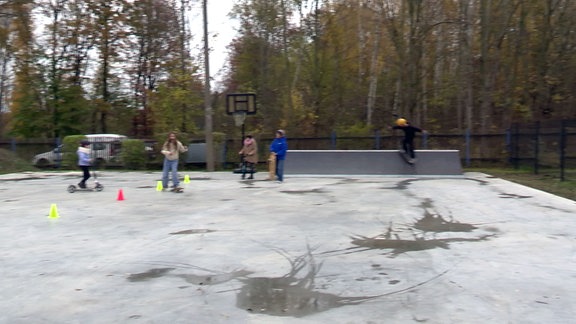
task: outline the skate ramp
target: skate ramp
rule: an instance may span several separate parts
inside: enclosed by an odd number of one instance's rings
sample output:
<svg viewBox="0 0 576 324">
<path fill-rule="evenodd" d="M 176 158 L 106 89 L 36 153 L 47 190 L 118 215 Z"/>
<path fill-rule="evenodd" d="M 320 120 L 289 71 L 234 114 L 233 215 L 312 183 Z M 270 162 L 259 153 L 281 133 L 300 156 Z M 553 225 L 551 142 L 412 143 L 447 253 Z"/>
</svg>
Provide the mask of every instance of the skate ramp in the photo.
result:
<svg viewBox="0 0 576 324">
<path fill-rule="evenodd" d="M 412 165 L 407 164 L 402 158 L 398 150 L 289 150 L 285 162 L 285 174 L 290 175 L 308 174 L 323 175 L 334 175 L 339 174 L 346 175 L 462 175 L 462 170 L 459 150 L 416 150 L 416 163 Z"/>
</svg>

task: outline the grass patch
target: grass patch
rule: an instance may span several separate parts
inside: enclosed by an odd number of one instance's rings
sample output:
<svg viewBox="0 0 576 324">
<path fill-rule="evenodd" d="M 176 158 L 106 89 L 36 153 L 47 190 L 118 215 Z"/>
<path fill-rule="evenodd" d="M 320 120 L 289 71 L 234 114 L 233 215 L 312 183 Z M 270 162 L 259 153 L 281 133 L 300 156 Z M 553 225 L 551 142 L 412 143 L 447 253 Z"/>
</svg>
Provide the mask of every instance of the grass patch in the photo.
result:
<svg viewBox="0 0 576 324">
<path fill-rule="evenodd" d="M 0 174 L 14 173 L 18 172 L 33 171 L 37 171 L 38 169 L 32 166 L 31 162 L 20 158 L 13 152 L 9 150 L 5 149 L 0 149 Z"/>
<path fill-rule="evenodd" d="M 480 172 L 484 173 L 513 182 L 540 190 L 559 196 L 573 200 L 576 200 L 576 173 L 573 172 L 566 174 L 564 182 L 560 180 L 560 174 L 558 170 L 541 170 L 539 174 L 535 174 L 531 171 L 525 170 L 506 169 L 494 168 L 482 169 L 466 169 L 465 172 Z"/>
</svg>

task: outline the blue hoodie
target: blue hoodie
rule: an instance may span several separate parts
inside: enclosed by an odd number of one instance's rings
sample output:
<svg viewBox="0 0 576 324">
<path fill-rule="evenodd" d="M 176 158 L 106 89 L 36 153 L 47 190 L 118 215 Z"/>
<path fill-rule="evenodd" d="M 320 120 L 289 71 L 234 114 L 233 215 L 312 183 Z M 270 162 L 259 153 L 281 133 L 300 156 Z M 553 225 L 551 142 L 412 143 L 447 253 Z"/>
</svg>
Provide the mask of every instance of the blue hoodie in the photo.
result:
<svg viewBox="0 0 576 324">
<path fill-rule="evenodd" d="M 284 160 L 285 158 L 288 147 L 287 145 L 287 141 L 285 137 L 278 137 L 273 140 L 273 141 L 270 146 L 270 151 L 276 153 L 276 156 L 277 160 Z"/>
</svg>

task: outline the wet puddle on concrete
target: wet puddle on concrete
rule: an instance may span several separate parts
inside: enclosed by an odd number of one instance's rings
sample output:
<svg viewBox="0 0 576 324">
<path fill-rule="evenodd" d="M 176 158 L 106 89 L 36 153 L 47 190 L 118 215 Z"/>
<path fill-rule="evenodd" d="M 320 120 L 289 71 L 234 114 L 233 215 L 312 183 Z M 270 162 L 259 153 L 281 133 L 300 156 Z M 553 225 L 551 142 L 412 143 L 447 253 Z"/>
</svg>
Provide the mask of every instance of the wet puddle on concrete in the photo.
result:
<svg viewBox="0 0 576 324">
<path fill-rule="evenodd" d="M 496 236 L 496 234 L 468 235 L 460 237 L 453 237 L 453 236 L 442 238 L 437 237 L 443 233 L 470 233 L 479 229 L 478 225 L 458 222 L 450 217 L 449 220 L 434 210 L 433 201 L 428 198 L 424 198 L 419 206 L 423 211 L 423 216 L 411 224 L 406 224 L 396 230 L 391 222 L 385 232 L 374 236 L 356 235 L 350 235 L 352 247 L 324 252 L 321 254 L 344 254 L 357 253 L 372 250 L 390 250 L 384 253 L 390 257 L 395 257 L 401 254 L 411 252 L 435 249 L 439 248 L 444 249 L 450 249 L 450 244 L 458 242 L 478 242 L 485 241 Z M 484 231 L 495 232 L 499 231 L 496 228 L 492 227 Z"/>
<path fill-rule="evenodd" d="M 358 252 L 377 249 L 381 250 L 386 249 L 392 250 L 386 254 L 388 254 L 392 257 L 405 253 L 410 252 L 426 250 L 438 248 L 449 249 L 449 244 L 455 242 L 477 242 L 484 241 L 494 236 L 496 236 L 493 233 L 474 238 L 459 238 L 429 239 L 422 237 L 415 236 L 411 239 L 402 239 L 398 237 L 392 238 L 387 238 L 379 235 L 374 237 L 359 236 L 361 235 L 351 237 L 351 243 L 356 246 L 346 250 L 355 250 L 352 252 Z"/>
<path fill-rule="evenodd" d="M 532 198 L 532 196 L 528 196 L 515 194 L 505 193 L 501 193 L 500 196 L 500 198 L 504 198 L 521 199 Z"/>
<path fill-rule="evenodd" d="M 240 287 L 229 290 L 220 291 L 219 293 L 233 292 L 236 296 L 236 306 L 248 312 L 276 316 L 302 317 L 345 306 L 356 305 L 379 298 L 414 290 L 444 275 L 448 270 L 438 273 L 432 273 L 428 279 L 410 283 L 392 276 L 378 265 L 373 267 L 374 273 L 351 279 L 357 281 L 375 280 L 380 283 L 387 283 L 390 287 L 382 286 L 382 294 L 352 296 L 338 295 L 325 290 L 331 286 L 323 281 L 318 285 L 318 276 L 322 267 L 322 262 L 316 262 L 315 258 L 323 257 L 325 262 L 331 257 L 374 250 L 382 250 L 384 255 L 393 258 L 403 254 L 434 249 L 450 249 L 451 244 L 468 242 L 472 243 L 487 241 L 497 234 L 487 234 L 488 229 L 476 224 L 462 223 L 450 217 L 443 216 L 435 210 L 432 199 L 422 199 L 418 207 L 423 210 L 422 217 L 409 224 L 405 224 L 395 229 L 392 223 L 381 233 L 373 236 L 353 234 L 349 235 L 350 247 L 338 250 L 328 251 L 313 254 L 309 247 L 307 254 L 293 258 L 280 248 L 271 249 L 284 257 L 290 265 L 289 273 L 276 277 L 266 277 L 252 276 L 256 272 L 243 269 L 230 272 L 220 272 L 189 265 L 178 264 L 152 268 L 144 272 L 128 275 L 127 280 L 131 282 L 143 282 L 151 280 L 159 280 L 163 277 L 176 277 L 194 286 L 216 285 L 231 281 L 238 283 Z M 188 229 L 170 233 L 170 235 L 204 234 L 216 231 L 208 229 Z M 300 195 L 326 193 L 322 188 L 306 190 L 282 191 L 282 193 Z M 414 179 L 402 181 L 396 185 L 394 189 L 406 189 Z M 490 232 L 497 232 L 497 228 L 491 228 Z M 199 274 L 195 271 L 199 271 L 209 274 Z M 485 233 L 474 233 L 481 230 Z M 392 290 L 392 285 L 398 289 Z"/>
<path fill-rule="evenodd" d="M 325 193 L 326 191 L 320 188 L 314 188 L 316 189 L 304 190 L 281 190 L 280 192 L 288 194 L 304 195 L 305 194 L 314 194 Z"/>
<path fill-rule="evenodd" d="M 127 278 L 128 281 L 133 282 L 142 282 L 164 277 L 175 277 L 180 278 L 191 284 L 200 286 L 203 285 L 215 285 L 224 283 L 241 277 L 245 277 L 253 273 L 246 270 L 238 270 L 230 272 L 218 272 L 193 266 L 189 267 L 209 272 L 207 275 L 201 275 L 181 273 L 173 274 L 172 272 L 183 269 L 181 265 L 176 265 L 173 267 L 153 268 L 141 273 L 130 274 Z"/>
<path fill-rule="evenodd" d="M 383 295 L 344 297 L 333 294 L 316 291 L 315 280 L 322 265 L 315 262 L 312 254 L 291 260 L 291 271 L 282 277 L 271 277 L 239 278 L 243 285 L 237 293 L 236 306 L 249 312 L 277 316 L 301 317 L 326 311 L 335 308 L 350 305 L 356 305 L 382 296 Z"/>
<path fill-rule="evenodd" d="M 217 230 L 203 229 L 190 229 L 188 230 L 184 230 L 176 232 L 168 233 L 171 235 L 181 235 L 198 234 L 202 234 L 215 232 Z"/>
<path fill-rule="evenodd" d="M 424 199 L 420 206 L 424 211 L 424 216 L 408 226 L 411 228 L 419 230 L 423 232 L 433 232 L 437 233 L 446 232 L 471 232 L 479 227 L 472 224 L 461 223 L 452 219 L 452 217 L 448 220 L 434 210 L 432 199 Z"/>
<path fill-rule="evenodd" d="M 127 278 L 128 281 L 133 282 L 139 282 L 146 281 L 151 279 L 163 277 L 166 274 L 175 269 L 176 268 L 154 268 L 142 273 L 130 274 Z"/>
<path fill-rule="evenodd" d="M 281 277 L 250 277 L 254 272 L 246 270 L 238 270 L 226 273 L 221 273 L 191 265 L 170 267 L 154 268 L 141 273 L 130 274 L 127 278 L 128 281 L 137 283 L 165 277 L 175 277 L 180 278 L 190 284 L 198 286 L 222 284 L 235 279 L 241 284 L 240 288 L 231 290 L 221 291 L 221 293 L 236 292 L 236 306 L 248 312 L 276 316 L 302 317 L 340 307 L 360 304 L 372 300 L 413 290 L 434 280 L 444 275 L 447 271 L 438 274 L 428 279 L 406 287 L 371 296 L 344 296 L 320 291 L 316 284 L 317 278 L 323 263 L 317 263 L 311 251 L 304 255 L 292 259 L 284 253 L 277 250 L 290 264 L 290 271 Z M 173 273 L 177 270 L 181 272 L 183 267 L 212 273 L 205 275 L 201 275 L 186 273 Z M 381 265 L 373 265 L 373 270 L 379 272 L 378 275 L 386 277 L 388 273 L 382 272 Z M 402 280 L 388 279 L 388 285 L 397 285 Z M 359 281 L 365 280 L 359 277 Z"/>
</svg>

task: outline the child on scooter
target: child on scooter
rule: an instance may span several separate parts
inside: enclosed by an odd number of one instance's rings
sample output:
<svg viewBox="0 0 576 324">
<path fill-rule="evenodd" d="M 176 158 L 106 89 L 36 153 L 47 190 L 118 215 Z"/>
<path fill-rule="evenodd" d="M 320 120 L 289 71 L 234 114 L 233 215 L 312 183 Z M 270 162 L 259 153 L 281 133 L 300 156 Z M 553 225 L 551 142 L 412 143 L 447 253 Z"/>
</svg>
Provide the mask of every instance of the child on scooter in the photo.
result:
<svg viewBox="0 0 576 324">
<path fill-rule="evenodd" d="M 77 151 L 78 159 L 78 166 L 82 169 L 83 173 L 83 179 L 78 185 L 81 189 L 86 189 L 86 182 L 90 177 L 90 173 L 89 169 L 92 161 L 90 151 L 90 147 L 89 149 L 90 142 L 86 140 L 82 140 L 79 147 Z"/>
</svg>

